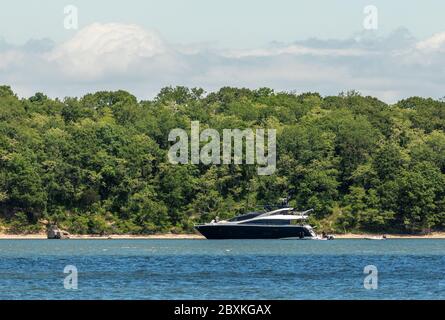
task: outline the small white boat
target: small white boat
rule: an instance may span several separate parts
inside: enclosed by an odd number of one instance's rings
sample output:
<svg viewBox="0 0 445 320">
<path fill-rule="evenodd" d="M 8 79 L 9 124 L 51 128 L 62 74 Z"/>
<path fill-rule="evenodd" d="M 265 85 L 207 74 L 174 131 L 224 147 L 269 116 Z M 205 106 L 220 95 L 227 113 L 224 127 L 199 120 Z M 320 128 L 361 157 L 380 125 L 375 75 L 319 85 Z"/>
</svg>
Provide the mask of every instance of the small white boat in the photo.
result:
<svg viewBox="0 0 445 320">
<path fill-rule="evenodd" d="M 386 240 L 386 236 L 382 235 L 384 236 L 378 236 L 368 237 L 364 237 L 364 240 Z"/>
</svg>

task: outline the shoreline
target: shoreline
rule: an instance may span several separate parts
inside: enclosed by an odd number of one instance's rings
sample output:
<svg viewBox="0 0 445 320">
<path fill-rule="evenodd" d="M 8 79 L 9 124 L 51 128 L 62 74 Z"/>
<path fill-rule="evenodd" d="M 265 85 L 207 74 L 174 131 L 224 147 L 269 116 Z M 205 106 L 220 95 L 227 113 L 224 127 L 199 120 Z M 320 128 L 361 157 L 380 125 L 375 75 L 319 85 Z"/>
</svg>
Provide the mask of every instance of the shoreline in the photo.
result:
<svg viewBox="0 0 445 320">
<path fill-rule="evenodd" d="M 68 240 L 130 240 L 170 240 L 181 239 L 183 240 L 188 239 L 193 240 L 206 239 L 202 236 L 197 234 L 165 234 L 143 235 L 121 234 L 99 235 L 77 235 L 71 234 Z M 37 234 L 0 234 L 0 240 L 41 240 L 47 239 L 46 233 L 41 233 Z"/>
<path fill-rule="evenodd" d="M 414 234 L 385 234 L 388 240 L 389 239 L 445 239 L 445 232 L 431 232 L 433 233 L 423 235 L 419 234 L 418 235 Z M 333 234 L 336 239 L 363 239 L 368 238 L 379 237 L 383 235 L 381 234 L 361 234 L 347 233 L 345 234 Z"/>
<path fill-rule="evenodd" d="M 115 234 L 100 236 L 102 235 L 70 235 L 69 239 L 72 240 L 136 240 L 202 240 L 206 238 L 198 234 L 176 234 L 164 233 L 166 234 L 144 235 L 133 235 L 129 234 L 125 235 Z M 425 235 L 390 234 L 386 234 L 388 239 L 445 239 L 445 232 L 435 232 Z M 46 233 L 41 233 L 37 234 L 0 234 L 0 240 L 40 240 L 47 239 Z M 363 239 L 381 236 L 381 234 L 360 234 L 348 233 L 346 234 L 333 234 L 336 239 Z"/>
</svg>

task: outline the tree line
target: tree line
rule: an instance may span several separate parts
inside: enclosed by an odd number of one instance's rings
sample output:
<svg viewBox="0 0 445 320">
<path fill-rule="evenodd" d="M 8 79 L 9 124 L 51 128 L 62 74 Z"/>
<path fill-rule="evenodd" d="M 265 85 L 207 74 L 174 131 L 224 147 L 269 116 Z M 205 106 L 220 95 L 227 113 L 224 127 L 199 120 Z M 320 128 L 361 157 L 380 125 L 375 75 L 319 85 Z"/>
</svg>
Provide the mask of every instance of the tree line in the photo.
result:
<svg viewBox="0 0 445 320">
<path fill-rule="evenodd" d="M 181 232 L 192 232 L 194 223 L 210 221 L 218 215 L 222 220 L 266 204 L 276 203 L 290 194 L 290 205 L 299 209 L 314 209 L 310 223 L 327 232 L 420 232 L 445 229 L 445 101 L 413 96 L 391 105 L 354 91 L 324 97 L 317 93 L 276 92 L 268 88 L 250 89 L 225 87 L 216 92 L 207 93 L 201 88 L 164 87 L 154 99 L 141 101 L 126 91 L 98 92 L 77 98 L 52 99 L 40 92 L 29 98 L 20 98 L 7 86 L 0 86 L 0 229 L 6 232 L 24 233 L 42 231 L 47 223 L 55 223 L 73 233 L 85 234 Z M 195 164 L 173 165 L 167 159 L 167 153 L 172 143 L 168 141 L 168 133 L 175 128 L 190 129 L 190 121 L 199 121 L 202 129 L 211 128 L 221 131 L 226 128 L 276 128 L 277 162 L 275 174 L 268 176 L 259 176 L 255 165 L 213 165 Z"/>
</svg>

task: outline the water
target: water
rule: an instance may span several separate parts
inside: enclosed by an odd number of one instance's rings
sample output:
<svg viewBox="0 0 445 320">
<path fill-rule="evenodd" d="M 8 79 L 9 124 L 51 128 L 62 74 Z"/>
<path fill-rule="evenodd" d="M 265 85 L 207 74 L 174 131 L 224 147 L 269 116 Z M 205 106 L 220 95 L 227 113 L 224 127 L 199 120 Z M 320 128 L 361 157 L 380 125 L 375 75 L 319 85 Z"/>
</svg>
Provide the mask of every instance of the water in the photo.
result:
<svg viewBox="0 0 445 320">
<path fill-rule="evenodd" d="M 198 240 L 0 240 L 0 299 L 445 299 L 445 240 L 396 240 L 376 241 L 354 240 L 316 241 L 269 240 L 224 240 L 220 241 Z M 68 265 L 74 265 L 78 271 L 78 290 L 68 290 L 64 288 L 64 268 Z M 378 268 L 378 289 L 364 289 L 364 268 L 369 264 Z"/>
</svg>

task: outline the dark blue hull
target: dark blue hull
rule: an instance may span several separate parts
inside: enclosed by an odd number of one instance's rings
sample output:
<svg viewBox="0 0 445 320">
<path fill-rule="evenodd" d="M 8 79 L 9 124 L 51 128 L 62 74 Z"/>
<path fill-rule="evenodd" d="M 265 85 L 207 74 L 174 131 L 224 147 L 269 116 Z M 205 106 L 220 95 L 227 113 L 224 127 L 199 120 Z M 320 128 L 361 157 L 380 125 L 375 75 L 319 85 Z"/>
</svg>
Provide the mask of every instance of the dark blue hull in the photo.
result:
<svg viewBox="0 0 445 320">
<path fill-rule="evenodd" d="M 208 239 L 272 239 L 295 238 L 300 239 L 313 237 L 308 229 L 302 226 L 290 225 L 283 226 L 238 224 L 232 225 L 219 225 L 215 224 L 211 225 L 199 225 L 195 227 L 200 233 Z"/>
</svg>

